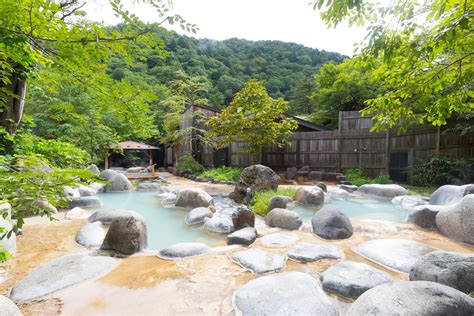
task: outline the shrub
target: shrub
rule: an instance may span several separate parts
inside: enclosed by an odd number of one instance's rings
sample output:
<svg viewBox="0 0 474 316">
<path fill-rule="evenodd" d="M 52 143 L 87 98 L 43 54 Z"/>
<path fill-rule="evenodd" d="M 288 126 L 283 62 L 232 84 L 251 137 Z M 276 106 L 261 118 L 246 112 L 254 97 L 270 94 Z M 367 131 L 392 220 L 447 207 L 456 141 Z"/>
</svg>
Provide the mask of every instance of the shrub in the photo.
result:
<svg viewBox="0 0 474 316">
<path fill-rule="evenodd" d="M 388 175 L 384 174 L 380 175 L 375 178 L 372 179 L 367 177 L 363 175 L 362 171 L 359 169 L 350 169 L 345 172 L 345 177 L 355 185 L 360 186 L 364 184 L 388 184 L 392 183 Z"/>
<path fill-rule="evenodd" d="M 428 158 L 421 164 L 415 167 L 410 174 L 410 180 L 413 185 L 425 187 L 445 185 L 446 184 L 458 184 L 464 182 L 463 179 L 468 178 L 465 180 L 469 181 L 472 173 L 472 168 L 474 161 L 473 159 L 467 160 L 457 160 L 437 155 L 435 155 Z"/>
<path fill-rule="evenodd" d="M 389 184 L 393 183 L 389 176 L 385 174 L 382 174 L 378 176 L 371 180 L 373 184 Z"/>
<path fill-rule="evenodd" d="M 268 204 L 270 200 L 273 196 L 280 195 L 287 196 L 293 199 L 295 199 L 296 189 L 292 188 L 279 188 L 275 191 L 271 190 L 258 192 L 255 193 L 250 204 L 251 209 L 257 214 L 265 217 L 268 212 Z"/>
<path fill-rule="evenodd" d="M 185 155 L 181 157 L 180 157 L 177 163 L 176 168 L 178 171 L 182 172 L 189 169 L 189 170 L 193 171 L 194 174 L 198 174 L 202 172 L 203 170 L 203 166 L 196 161 L 192 155 Z"/>
<path fill-rule="evenodd" d="M 212 177 L 217 180 L 220 181 L 227 181 L 238 182 L 240 178 L 240 175 L 243 169 L 244 168 L 228 167 L 217 167 L 219 168 L 214 168 L 203 171 L 200 175 L 201 177 L 208 178 Z"/>
</svg>

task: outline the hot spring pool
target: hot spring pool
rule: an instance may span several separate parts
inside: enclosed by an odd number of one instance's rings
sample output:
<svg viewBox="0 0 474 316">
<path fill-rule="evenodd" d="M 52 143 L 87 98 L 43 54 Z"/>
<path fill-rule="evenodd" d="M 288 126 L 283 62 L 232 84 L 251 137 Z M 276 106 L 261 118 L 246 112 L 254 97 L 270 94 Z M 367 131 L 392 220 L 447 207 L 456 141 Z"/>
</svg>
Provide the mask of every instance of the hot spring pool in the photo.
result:
<svg viewBox="0 0 474 316">
<path fill-rule="evenodd" d="M 120 192 L 116 193 L 106 193 L 98 194 L 98 198 L 103 202 L 103 209 L 111 209 L 116 208 L 129 209 L 140 213 L 146 220 L 148 231 L 148 248 L 158 250 L 179 242 L 202 242 L 212 246 L 218 245 L 225 237 L 206 232 L 201 225 L 195 226 L 187 226 L 184 221 L 185 216 L 189 210 L 176 208 L 167 208 L 162 206 L 155 192 Z M 393 205 L 390 201 L 384 201 L 366 198 L 352 198 L 349 200 L 343 201 L 331 199 L 327 204 L 339 206 L 350 218 L 359 219 L 368 219 L 383 220 L 395 222 L 404 222 L 409 212 Z M 299 213 L 303 218 L 305 222 L 309 222 L 317 209 L 305 208 L 297 205 L 293 210 Z"/>
</svg>

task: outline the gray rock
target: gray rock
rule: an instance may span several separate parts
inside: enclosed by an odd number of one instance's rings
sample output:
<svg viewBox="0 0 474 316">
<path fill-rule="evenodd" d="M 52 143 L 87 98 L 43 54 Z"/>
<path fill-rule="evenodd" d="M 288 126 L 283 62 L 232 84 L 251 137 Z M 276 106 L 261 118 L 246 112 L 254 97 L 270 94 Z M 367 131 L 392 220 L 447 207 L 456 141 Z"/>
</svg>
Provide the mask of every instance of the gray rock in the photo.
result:
<svg viewBox="0 0 474 316">
<path fill-rule="evenodd" d="M 78 200 L 81 196 L 79 191 L 77 188 L 73 188 L 69 186 L 64 186 L 63 189 L 63 196 L 69 201 Z"/>
<path fill-rule="evenodd" d="M 185 223 L 188 225 L 194 225 L 204 223 L 204 219 L 207 218 L 211 218 L 213 215 L 213 213 L 209 207 L 199 207 L 190 211 L 187 215 L 185 219 Z"/>
<path fill-rule="evenodd" d="M 297 168 L 295 167 L 288 167 L 286 173 L 286 177 L 284 177 L 288 180 L 294 180 L 296 178 L 297 172 Z"/>
<path fill-rule="evenodd" d="M 349 261 L 344 261 L 330 267 L 321 274 L 321 279 L 324 289 L 349 298 L 357 298 L 363 293 L 372 288 L 385 283 L 392 282 L 391 278 L 385 273 L 364 263 Z"/>
<path fill-rule="evenodd" d="M 387 198 L 391 198 L 402 195 L 408 195 L 408 191 L 400 185 L 392 184 L 364 184 L 357 189 L 356 193 L 367 195 L 372 195 Z"/>
<path fill-rule="evenodd" d="M 259 191 L 276 190 L 279 184 L 280 178 L 272 169 L 268 167 L 263 165 L 257 164 L 245 168 L 241 173 L 239 182 L 235 188 L 234 193 L 234 200 L 239 203 L 242 203 L 247 193 L 248 187 L 252 193 L 258 192 Z"/>
<path fill-rule="evenodd" d="M 8 298 L 2 295 L 0 295 L 0 315 L 5 316 L 22 316 L 22 314 L 20 310 L 13 301 L 12 301 Z"/>
<path fill-rule="evenodd" d="M 65 214 L 65 219 L 71 220 L 78 219 L 85 219 L 89 217 L 90 215 L 90 213 L 86 210 L 79 207 L 76 207 L 72 209 Z"/>
<path fill-rule="evenodd" d="M 309 180 L 321 181 L 324 180 L 325 176 L 325 173 L 320 171 L 310 171 L 307 176 Z"/>
<path fill-rule="evenodd" d="M 108 250 L 113 250 L 127 255 L 131 255 L 141 251 L 147 247 L 148 240 L 147 239 L 147 227 L 143 219 L 132 216 L 122 216 L 114 219 L 110 225 L 109 229 L 102 244 L 101 249 Z"/>
<path fill-rule="evenodd" d="M 293 211 L 286 209 L 279 208 L 275 208 L 266 215 L 265 220 L 266 225 L 270 227 L 276 227 L 291 230 L 297 230 L 302 224 L 302 220 L 301 216 L 297 213 Z"/>
<path fill-rule="evenodd" d="M 88 248 L 100 248 L 103 242 L 107 232 L 108 226 L 104 225 L 100 222 L 95 222 L 93 223 L 89 223 L 80 229 L 75 238 L 75 241 L 79 244 Z"/>
<path fill-rule="evenodd" d="M 320 188 L 323 192 L 327 192 L 327 185 L 323 182 L 320 182 L 316 183 L 316 186 Z"/>
<path fill-rule="evenodd" d="M 85 170 L 89 171 L 97 175 L 101 174 L 100 173 L 100 170 L 98 168 L 95 164 L 92 164 L 85 169 Z"/>
<path fill-rule="evenodd" d="M 410 271 L 410 280 L 415 281 L 419 280 L 437 282 L 457 289 L 463 292 L 468 293 L 474 291 L 474 255 L 462 253 L 441 251 L 434 251 L 419 258 Z"/>
<path fill-rule="evenodd" d="M 328 192 L 329 196 L 334 199 L 341 200 L 347 200 L 349 197 L 349 193 L 345 190 L 339 188 L 337 189 L 333 189 L 329 191 Z"/>
<path fill-rule="evenodd" d="M 3 217 L 4 219 L 11 220 L 11 204 L 7 202 L 0 202 L 0 217 Z"/>
<path fill-rule="evenodd" d="M 353 233 L 352 225 L 350 219 L 344 213 L 341 209 L 335 206 L 327 205 L 322 208 L 313 216 L 311 221 L 314 233 L 319 236 L 325 239 L 345 239 L 351 237 Z"/>
<path fill-rule="evenodd" d="M 440 315 L 473 315 L 474 311 L 474 300 L 467 295 L 455 289 L 434 282 L 418 281 L 406 282 L 408 281 L 400 281 L 398 282 L 388 283 L 375 287 L 361 295 L 352 305 L 347 314 L 348 316 L 371 315 L 418 315 L 423 316 Z"/>
<path fill-rule="evenodd" d="M 208 193 L 201 189 L 182 189 L 178 194 L 175 206 L 182 207 L 189 207 L 193 208 L 202 207 L 206 207 L 210 206 L 212 201 L 212 197 Z"/>
<path fill-rule="evenodd" d="M 0 240 L 0 249 L 2 249 L 8 251 L 13 256 L 16 252 L 16 236 L 13 232 L 10 237 L 5 236 L 1 239 Z M 1 234 L 11 231 L 13 227 L 9 220 L 4 218 L 0 215 L 0 227 L 4 229 L 4 232 Z"/>
<path fill-rule="evenodd" d="M 246 268 L 249 269 L 258 274 L 261 274 L 269 272 L 279 271 L 285 267 L 286 258 L 284 256 L 274 253 L 264 251 L 257 248 L 251 248 L 244 251 L 233 253 L 232 258 Z"/>
<path fill-rule="evenodd" d="M 341 173 L 332 172 L 328 172 L 327 174 L 326 172 L 325 179 L 323 180 L 327 181 L 332 182 L 338 182 L 338 177 L 343 177 L 345 176 Z"/>
<path fill-rule="evenodd" d="M 109 181 L 113 179 L 114 177 L 118 175 L 118 172 L 114 170 L 110 169 L 105 169 L 107 170 L 102 171 L 99 176 L 105 180 Z"/>
<path fill-rule="evenodd" d="M 454 204 L 458 202 L 466 195 L 474 193 L 474 184 L 469 184 L 460 186 L 454 185 L 445 185 L 440 187 L 434 192 L 432 194 L 429 201 L 429 204 L 436 205 L 445 205 Z"/>
<path fill-rule="evenodd" d="M 247 227 L 254 227 L 255 225 L 255 215 L 250 209 L 243 205 L 232 210 L 232 213 L 230 214 L 233 226 L 235 230 L 238 230 Z"/>
<path fill-rule="evenodd" d="M 175 193 L 171 192 L 167 192 L 163 193 L 160 193 L 156 195 L 160 198 L 161 198 L 161 203 L 166 204 L 175 204 L 177 199 L 177 195 Z"/>
<path fill-rule="evenodd" d="M 436 224 L 440 232 L 453 239 L 470 244 L 474 244 L 474 194 L 470 194 L 463 197 L 462 200 L 455 204 L 446 207 L 440 210 L 436 216 Z"/>
<path fill-rule="evenodd" d="M 179 243 L 168 247 L 159 251 L 159 257 L 170 260 L 178 259 L 200 255 L 208 253 L 211 251 L 211 248 L 205 244 L 201 243 Z"/>
<path fill-rule="evenodd" d="M 350 193 L 355 192 L 359 187 L 355 185 L 351 185 L 343 184 L 339 186 L 339 188 L 345 190 Z"/>
<path fill-rule="evenodd" d="M 282 233 L 273 233 L 265 235 L 261 238 L 260 239 L 261 243 L 266 247 L 279 247 L 284 248 L 289 246 L 293 244 L 300 239 L 296 236 L 297 235 Z"/>
<path fill-rule="evenodd" d="M 226 240 L 228 245 L 236 244 L 247 245 L 247 246 L 251 244 L 255 241 L 257 237 L 257 233 L 254 227 L 246 227 L 232 233 L 228 235 L 227 234 Z"/>
<path fill-rule="evenodd" d="M 204 221 L 205 221 L 204 226 L 205 229 L 211 232 L 218 233 L 223 233 L 227 234 L 232 232 L 233 230 L 234 232 L 234 227 L 232 221 L 230 217 L 222 214 L 213 214 L 215 215 L 211 218 L 205 218 Z"/>
<path fill-rule="evenodd" d="M 404 209 L 411 210 L 418 206 L 428 204 L 428 202 L 418 198 L 407 195 L 403 195 L 401 196 L 397 196 L 395 197 L 391 200 L 392 204 L 399 206 Z"/>
<path fill-rule="evenodd" d="M 106 210 L 102 210 L 95 212 L 89 216 L 88 221 L 92 223 L 98 221 L 102 222 L 104 224 L 110 224 L 114 219 L 118 217 L 129 216 L 133 216 L 142 219 L 144 218 L 139 214 L 133 211 L 124 209 L 108 209 Z"/>
<path fill-rule="evenodd" d="M 318 187 L 301 187 L 297 189 L 295 197 L 296 201 L 306 206 L 318 206 L 323 204 L 324 202 L 324 194 L 323 190 Z"/>
<path fill-rule="evenodd" d="M 314 243 L 301 242 L 292 248 L 288 250 L 288 257 L 294 261 L 303 262 L 312 262 L 324 259 L 342 259 L 343 254 L 338 248 L 334 246 L 313 244 Z"/>
<path fill-rule="evenodd" d="M 90 184 L 89 187 L 96 191 L 98 193 L 100 192 L 101 193 L 105 191 L 105 184 L 96 182 L 94 182 Z"/>
<path fill-rule="evenodd" d="M 33 201 L 31 205 L 40 209 L 48 212 L 51 214 L 55 214 L 58 212 L 57 208 L 46 200 L 42 200 L 38 199 L 38 200 Z"/>
<path fill-rule="evenodd" d="M 260 277 L 251 281 L 237 289 L 234 296 L 235 306 L 237 311 L 237 315 L 273 315 L 277 316 L 290 315 L 315 315 L 334 316 L 338 315 L 336 308 L 328 297 L 321 289 L 316 279 L 305 273 L 299 272 L 289 272 L 280 274 Z"/>
<path fill-rule="evenodd" d="M 268 211 L 270 211 L 276 208 L 280 208 L 285 209 L 287 208 L 287 204 L 292 202 L 292 200 L 290 197 L 286 196 L 283 196 L 277 195 L 270 198 L 268 206 Z"/>
<path fill-rule="evenodd" d="M 16 157 L 11 165 L 13 166 L 13 168 L 19 171 L 24 172 L 45 173 L 49 173 L 53 172 L 53 169 L 47 162 L 36 156 L 27 156 L 25 157 Z"/>
<path fill-rule="evenodd" d="M 16 284 L 12 290 L 10 296 L 13 301 L 27 301 L 38 298 L 94 277 L 97 277 L 113 267 L 116 262 L 114 258 L 89 254 L 72 254 L 55 259 L 37 268 L 30 273 Z"/>
<path fill-rule="evenodd" d="M 107 181 L 109 182 L 105 187 L 105 191 L 108 192 L 115 192 L 130 191 L 134 189 L 133 185 L 132 184 L 125 175 L 120 173 L 116 173 L 116 175 Z"/>
<path fill-rule="evenodd" d="M 309 173 L 310 171 L 310 166 L 306 165 L 307 166 L 304 166 L 297 170 L 298 173 Z"/>
<path fill-rule="evenodd" d="M 131 167 L 126 170 L 126 173 L 139 173 L 145 171 L 146 169 L 142 167 Z"/>
<path fill-rule="evenodd" d="M 71 201 L 69 204 L 69 208 L 72 209 L 76 207 L 84 208 L 89 209 L 96 208 L 100 208 L 102 205 L 102 203 L 98 197 L 94 196 L 83 196 L 76 200 Z"/>
<path fill-rule="evenodd" d="M 395 239 L 376 239 L 367 241 L 354 247 L 352 250 L 362 256 L 382 265 L 402 272 L 409 273 L 412 267 L 419 258 L 424 255 L 437 249 L 413 240 L 398 239 L 394 238 Z"/>
<path fill-rule="evenodd" d="M 162 188 L 160 184 L 156 183 L 140 183 L 137 187 L 137 191 L 141 191 L 142 192 L 147 191 L 151 191 L 162 192 Z"/>
<path fill-rule="evenodd" d="M 436 228 L 436 215 L 440 212 L 429 205 L 421 205 L 415 207 L 413 211 L 411 211 L 408 217 L 408 221 L 417 225 L 421 227 L 430 229 L 432 228 Z"/>
<path fill-rule="evenodd" d="M 78 188 L 79 193 L 81 197 L 88 196 L 92 196 L 96 195 L 97 191 L 90 187 L 85 186 L 83 185 L 79 185 Z"/>
</svg>

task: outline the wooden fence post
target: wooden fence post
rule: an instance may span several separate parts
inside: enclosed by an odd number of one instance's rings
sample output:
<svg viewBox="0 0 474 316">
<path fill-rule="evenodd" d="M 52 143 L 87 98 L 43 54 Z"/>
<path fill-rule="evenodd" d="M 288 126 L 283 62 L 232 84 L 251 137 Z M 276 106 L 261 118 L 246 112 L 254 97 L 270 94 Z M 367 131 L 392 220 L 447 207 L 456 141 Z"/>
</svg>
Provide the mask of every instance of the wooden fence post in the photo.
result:
<svg viewBox="0 0 474 316">
<path fill-rule="evenodd" d="M 337 165 L 336 167 L 338 172 L 342 172 L 342 118 L 343 112 L 341 111 L 339 111 L 338 126 L 338 154 Z"/>
<path fill-rule="evenodd" d="M 386 133 L 385 138 L 385 160 L 386 158 L 385 165 L 385 171 L 387 175 L 389 175 L 390 169 L 390 132 L 389 129 Z"/>
</svg>

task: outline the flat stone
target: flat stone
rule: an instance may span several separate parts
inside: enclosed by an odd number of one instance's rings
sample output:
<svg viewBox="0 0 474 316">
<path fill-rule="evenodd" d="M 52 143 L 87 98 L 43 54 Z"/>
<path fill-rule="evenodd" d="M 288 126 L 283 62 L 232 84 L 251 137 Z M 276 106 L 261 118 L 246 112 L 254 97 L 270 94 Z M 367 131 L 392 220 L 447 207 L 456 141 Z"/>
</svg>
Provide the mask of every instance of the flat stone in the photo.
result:
<svg viewBox="0 0 474 316">
<path fill-rule="evenodd" d="M 15 303 L 5 296 L 1 295 L 0 296 L 0 315 L 5 316 L 22 316 L 22 314 L 20 310 Z"/>
<path fill-rule="evenodd" d="M 261 243 L 266 247 L 287 247 L 293 244 L 300 239 L 296 236 L 297 235 L 282 233 L 273 233 L 265 235 L 261 238 L 260 239 Z"/>
<path fill-rule="evenodd" d="M 315 244 L 313 243 L 301 242 L 294 246 L 293 248 L 289 249 L 287 254 L 289 258 L 295 261 L 300 262 L 313 262 L 318 260 L 327 259 L 342 259 L 343 254 L 336 246 L 322 245 Z"/>
<path fill-rule="evenodd" d="M 410 272 L 410 280 L 413 281 L 419 280 L 437 282 L 457 289 L 465 293 L 474 292 L 474 255 L 464 253 L 440 251 L 434 251 L 423 256 L 414 264 Z"/>
<path fill-rule="evenodd" d="M 257 248 L 252 248 L 241 252 L 237 252 L 232 255 L 232 258 L 246 268 L 249 269 L 258 274 L 260 274 L 282 270 L 285 266 L 286 259 L 284 256 L 274 253 L 264 251 Z"/>
<path fill-rule="evenodd" d="M 356 192 L 361 194 L 368 195 L 373 195 L 386 198 L 391 198 L 402 195 L 407 195 L 408 191 L 400 185 L 392 184 L 364 184 L 358 188 Z"/>
<path fill-rule="evenodd" d="M 171 260 L 184 258 L 196 256 L 209 253 L 212 249 L 208 245 L 201 243 L 178 243 L 163 249 L 159 251 L 158 256 L 163 259 Z"/>
<path fill-rule="evenodd" d="M 104 224 L 110 224 L 115 218 L 123 216 L 132 216 L 143 219 L 143 217 L 139 214 L 133 211 L 124 209 L 109 209 L 107 210 L 102 210 L 95 212 L 89 216 L 88 221 L 92 223 L 93 222 L 99 221 L 103 223 Z"/>
<path fill-rule="evenodd" d="M 276 227 L 289 230 L 297 230 L 302 224 L 303 220 L 299 214 L 293 211 L 286 209 L 278 208 L 274 208 L 266 215 L 265 220 L 266 225 L 270 227 Z"/>
<path fill-rule="evenodd" d="M 361 294 L 374 287 L 392 281 L 390 277 L 385 273 L 364 263 L 349 261 L 344 261 L 330 267 L 321 274 L 321 279 L 324 289 L 349 298 L 358 298 Z"/>
<path fill-rule="evenodd" d="M 213 213 L 209 207 L 200 207 L 192 210 L 188 213 L 185 219 L 185 223 L 188 225 L 194 225 L 204 223 L 204 219 L 207 218 L 211 218 L 213 215 Z"/>
<path fill-rule="evenodd" d="M 146 191 L 151 191 L 162 192 L 162 188 L 160 184 L 156 183 L 140 183 L 137 187 L 137 191 L 145 192 Z"/>
<path fill-rule="evenodd" d="M 257 233 L 254 227 L 246 227 L 232 233 L 232 234 L 227 235 L 226 240 L 228 245 L 236 244 L 245 245 L 249 245 L 253 243 L 256 239 L 257 237 Z"/>
<path fill-rule="evenodd" d="M 100 248 L 103 242 L 107 232 L 108 226 L 102 224 L 102 223 L 98 221 L 93 223 L 89 223 L 80 229 L 75 238 L 75 241 L 81 245 L 90 248 Z"/>
<path fill-rule="evenodd" d="M 412 267 L 419 258 L 424 255 L 437 249 L 413 240 L 399 239 L 393 238 L 395 239 L 376 239 L 365 242 L 354 247 L 353 251 L 377 263 L 401 272 L 409 273 Z"/>
<path fill-rule="evenodd" d="M 91 278 L 97 277 L 113 267 L 116 262 L 114 258 L 89 254 L 72 254 L 55 259 L 37 268 L 31 272 L 14 286 L 9 297 L 15 301 L 27 301 L 41 297 Z"/>
<path fill-rule="evenodd" d="M 474 300 L 467 295 L 455 289 L 437 283 L 424 281 L 397 281 L 399 282 L 386 283 L 371 289 L 360 296 L 352 305 L 347 314 L 349 316 L 372 315 L 421 315 L 425 316 L 434 315 L 474 315 Z"/>
<path fill-rule="evenodd" d="M 251 281 L 237 289 L 234 296 L 235 307 L 237 311 L 237 315 L 273 315 L 277 316 L 284 315 L 316 315 L 333 316 L 338 315 L 336 308 L 328 297 L 320 287 L 316 279 L 305 273 L 299 272 L 284 273 L 260 277 Z"/>
</svg>

